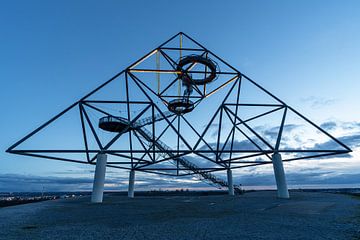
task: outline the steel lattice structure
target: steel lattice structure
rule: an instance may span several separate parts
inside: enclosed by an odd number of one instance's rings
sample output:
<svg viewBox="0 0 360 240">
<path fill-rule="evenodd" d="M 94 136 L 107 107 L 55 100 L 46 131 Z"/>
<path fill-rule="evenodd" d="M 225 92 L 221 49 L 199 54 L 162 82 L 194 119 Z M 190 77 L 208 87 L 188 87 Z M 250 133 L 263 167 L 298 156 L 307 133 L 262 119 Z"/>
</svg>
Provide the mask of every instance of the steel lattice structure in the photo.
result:
<svg viewBox="0 0 360 240">
<path fill-rule="evenodd" d="M 161 174 L 181 176 L 195 174 L 199 174 L 206 178 L 210 172 L 254 166 L 272 163 L 270 155 L 275 152 L 283 154 L 283 161 L 290 161 L 348 153 L 351 149 L 251 79 L 236 69 L 196 41 L 184 33 L 180 32 L 92 91 L 11 146 L 6 152 L 34 157 L 88 164 L 94 164 L 98 153 L 105 153 L 112 157 L 107 163 L 109 167 Z M 77 117 L 82 143 L 70 149 L 52 148 L 23 148 L 24 144 L 49 127 L 68 113 L 75 111 Z M 292 147 L 285 143 L 284 133 L 290 128 L 287 122 L 289 114 L 296 117 L 315 130 L 317 134 L 321 134 L 327 142 L 332 142 L 331 148 L 320 148 L 320 144 Z M 272 128 L 271 135 L 253 122 L 264 123 L 275 120 L 275 114 L 277 119 L 276 126 Z M 250 100 L 259 93 L 262 97 Z M 252 91 L 245 91 L 246 87 L 251 87 Z M 247 94 L 251 96 L 247 99 L 242 97 Z"/>
</svg>

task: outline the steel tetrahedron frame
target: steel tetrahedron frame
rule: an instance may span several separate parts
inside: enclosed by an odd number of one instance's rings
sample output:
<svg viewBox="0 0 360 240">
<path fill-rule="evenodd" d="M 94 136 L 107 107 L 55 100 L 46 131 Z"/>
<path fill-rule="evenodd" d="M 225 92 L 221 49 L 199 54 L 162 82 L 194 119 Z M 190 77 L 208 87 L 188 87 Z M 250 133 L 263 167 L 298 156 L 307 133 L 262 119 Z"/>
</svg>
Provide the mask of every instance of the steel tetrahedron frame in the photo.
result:
<svg viewBox="0 0 360 240">
<path fill-rule="evenodd" d="M 182 176 L 196 174 L 221 186 L 228 186 L 227 182 L 217 179 L 210 173 L 214 172 L 274 163 L 274 155 L 282 154 L 282 162 L 313 158 L 323 158 L 333 155 L 350 153 L 351 149 L 261 86 L 184 33 L 180 32 L 174 36 L 61 112 L 10 147 L 6 152 L 42 158 L 95 165 L 100 154 L 107 154 L 106 166 L 115 168 L 169 175 Z M 80 131 L 77 135 L 81 136 L 81 143 L 74 144 L 74 148 L 24 148 L 24 144 L 59 120 L 70 112 L 76 112 L 78 124 Z M 315 133 L 322 136 L 324 144 L 315 143 L 310 146 L 299 146 L 291 142 L 295 137 L 284 133 L 306 125 Z M 297 120 L 300 124 L 287 124 L 289 116 Z M 264 124 L 270 122 L 274 125 L 270 128 L 265 129 Z"/>
</svg>

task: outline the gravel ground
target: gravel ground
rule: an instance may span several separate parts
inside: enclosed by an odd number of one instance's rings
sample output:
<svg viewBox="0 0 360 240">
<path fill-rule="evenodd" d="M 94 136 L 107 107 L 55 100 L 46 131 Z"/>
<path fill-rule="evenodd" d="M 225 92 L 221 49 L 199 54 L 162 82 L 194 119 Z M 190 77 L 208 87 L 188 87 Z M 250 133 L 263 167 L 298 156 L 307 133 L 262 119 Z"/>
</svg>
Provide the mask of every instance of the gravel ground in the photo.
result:
<svg viewBox="0 0 360 240">
<path fill-rule="evenodd" d="M 268 191 L 246 193 L 241 196 L 174 196 L 138 197 L 129 200 L 126 196 L 106 195 L 104 204 L 91 204 L 88 197 L 78 199 L 58 200 L 8 207 L 0 208 L 0 239 L 119 239 L 155 239 L 159 240 L 166 239 L 176 240 L 181 239 L 280 239 L 360 239 L 360 199 L 346 195 L 324 193 L 292 192 L 290 200 L 276 199 L 276 192 Z"/>
</svg>

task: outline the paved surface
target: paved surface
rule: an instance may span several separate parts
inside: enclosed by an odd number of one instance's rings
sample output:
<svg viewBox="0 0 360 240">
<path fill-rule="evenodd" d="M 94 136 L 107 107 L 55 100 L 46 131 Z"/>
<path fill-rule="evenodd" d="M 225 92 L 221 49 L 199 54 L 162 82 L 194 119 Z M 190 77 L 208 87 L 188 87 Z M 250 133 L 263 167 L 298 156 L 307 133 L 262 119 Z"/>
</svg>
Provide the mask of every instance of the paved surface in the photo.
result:
<svg viewBox="0 0 360 240">
<path fill-rule="evenodd" d="M 89 204 L 89 197 L 69 200 L 58 200 L 1 208 L 0 211 L 0 239 L 130 239 L 223 239 L 356 239 L 360 239 L 360 200 L 350 196 L 337 194 L 300 192 L 292 192 L 290 200 L 280 200 L 275 197 L 275 192 L 266 191 L 248 193 L 242 196 L 174 196 L 140 197 L 129 199 L 124 196 L 105 196 L 104 204 Z"/>
</svg>

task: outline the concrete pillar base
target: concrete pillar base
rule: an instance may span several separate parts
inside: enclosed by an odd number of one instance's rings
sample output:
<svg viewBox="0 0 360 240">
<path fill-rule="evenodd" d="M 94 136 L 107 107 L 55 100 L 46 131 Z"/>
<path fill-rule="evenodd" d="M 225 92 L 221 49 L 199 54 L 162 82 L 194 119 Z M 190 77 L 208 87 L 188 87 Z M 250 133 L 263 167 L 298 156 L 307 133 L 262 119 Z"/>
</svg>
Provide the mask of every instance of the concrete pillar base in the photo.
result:
<svg viewBox="0 0 360 240">
<path fill-rule="evenodd" d="M 134 192 L 135 176 L 135 170 L 131 170 L 129 176 L 129 180 L 128 195 L 129 198 L 134 198 Z"/>
<path fill-rule="evenodd" d="M 231 169 L 227 169 L 227 173 L 228 189 L 228 194 L 230 195 L 234 195 L 234 188 L 233 184 L 232 171 Z"/>
<path fill-rule="evenodd" d="M 289 197 L 289 193 L 286 180 L 285 173 L 281 156 L 282 155 L 278 153 L 274 153 L 272 156 L 273 168 L 277 186 L 277 194 L 279 198 L 283 198 L 288 199 Z"/>
<path fill-rule="evenodd" d="M 107 155 L 102 153 L 97 154 L 96 166 L 94 176 L 93 188 L 91 198 L 91 202 L 94 203 L 101 203 L 103 200 L 104 185 L 105 179 L 106 167 L 107 159 Z"/>
</svg>

